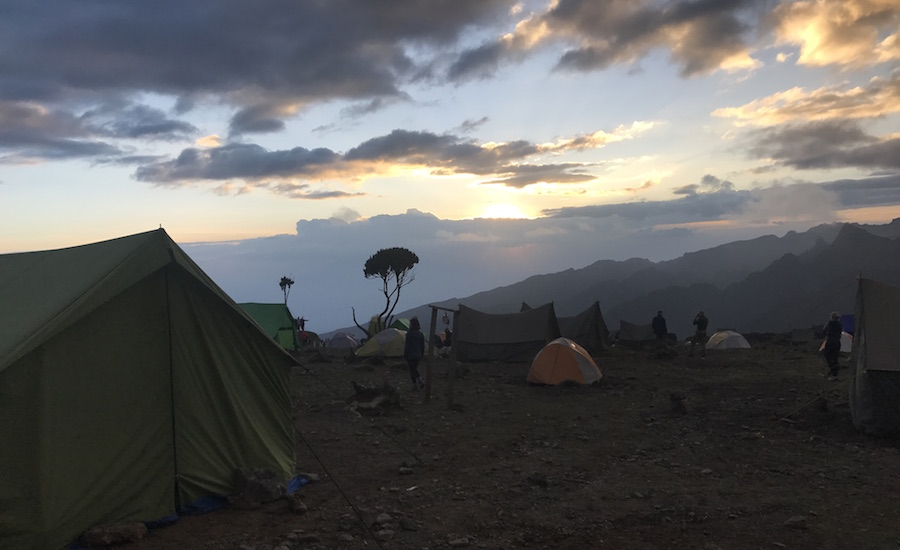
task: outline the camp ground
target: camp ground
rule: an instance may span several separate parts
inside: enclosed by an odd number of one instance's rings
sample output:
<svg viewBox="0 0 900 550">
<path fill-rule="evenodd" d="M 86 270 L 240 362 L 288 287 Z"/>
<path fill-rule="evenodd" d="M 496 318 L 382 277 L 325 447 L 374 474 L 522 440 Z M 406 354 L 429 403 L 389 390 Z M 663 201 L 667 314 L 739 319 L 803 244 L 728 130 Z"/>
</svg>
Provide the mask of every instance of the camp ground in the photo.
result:
<svg viewBox="0 0 900 550">
<path fill-rule="evenodd" d="M 270 469 L 287 481 L 295 471 L 294 429 L 291 410 L 290 371 L 296 362 L 238 306 L 161 229 L 93 244 L 57 250 L 0 255 L 0 475 L 0 548 L 62 549 L 92 526 L 132 521 L 149 522 L 172 516 L 204 499 L 230 495 L 236 470 L 249 467 Z"/>
</svg>

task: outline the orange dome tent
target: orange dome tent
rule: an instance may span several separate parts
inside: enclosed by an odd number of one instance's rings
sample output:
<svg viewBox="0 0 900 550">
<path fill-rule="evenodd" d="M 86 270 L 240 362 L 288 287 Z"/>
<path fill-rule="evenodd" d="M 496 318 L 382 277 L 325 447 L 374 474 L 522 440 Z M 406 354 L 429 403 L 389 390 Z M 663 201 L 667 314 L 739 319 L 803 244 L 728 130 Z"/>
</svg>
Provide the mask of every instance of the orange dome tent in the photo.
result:
<svg viewBox="0 0 900 550">
<path fill-rule="evenodd" d="M 563 337 L 555 339 L 546 345 L 535 357 L 527 376 L 527 381 L 531 383 L 555 385 L 568 380 L 583 384 L 592 384 L 602 377 L 601 371 L 590 355 L 584 348 L 573 341 Z"/>
</svg>

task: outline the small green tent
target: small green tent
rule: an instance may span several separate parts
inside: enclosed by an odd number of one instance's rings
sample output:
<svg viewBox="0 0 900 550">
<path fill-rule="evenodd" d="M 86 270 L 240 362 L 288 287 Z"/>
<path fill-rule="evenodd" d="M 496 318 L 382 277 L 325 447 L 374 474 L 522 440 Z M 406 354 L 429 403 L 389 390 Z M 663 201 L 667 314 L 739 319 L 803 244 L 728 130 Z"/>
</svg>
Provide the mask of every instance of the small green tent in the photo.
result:
<svg viewBox="0 0 900 550">
<path fill-rule="evenodd" d="M 410 327 L 410 319 L 406 318 L 398 318 L 390 324 L 389 328 L 395 328 L 402 331 L 409 331 Z"/>
<path fill-rule="evenodd" d="M 104 242 L 59 250 L 0 255 L 0 549 L 62 549 L 86 530 L 99 524 L 159 520 L 210 496 L 223 496 L 232 493 L 234 472 L 240 468 L 267 468 L 289 480 L 295 470 L 294 437 L 290 396 L 290 368 L 297 363 L 279 347 L 160 229 Z"/>
<path fill-rule="evenodd" d="M 279 303 L 240 303 L 239 306 L 256 321 L 259 326 L 286 350 L 294 351 L 300 348 L 298 338 L 299 324 L 285 304 Z"/>
</svg>

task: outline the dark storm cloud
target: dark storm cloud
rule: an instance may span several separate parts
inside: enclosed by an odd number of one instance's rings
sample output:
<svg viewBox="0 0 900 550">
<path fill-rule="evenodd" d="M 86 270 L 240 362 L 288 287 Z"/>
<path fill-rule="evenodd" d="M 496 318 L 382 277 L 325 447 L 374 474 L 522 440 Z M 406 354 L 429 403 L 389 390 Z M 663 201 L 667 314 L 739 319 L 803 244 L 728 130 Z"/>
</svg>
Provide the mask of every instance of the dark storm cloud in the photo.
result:
<svg viewBox="0 0 900 550">
<path fill-rule="evenodd" d="M 508 54 L 503 45 L 498 43 L 484 44 L 478 47 L 464 51 L 448 70 L 448 78 L 453 81 L 467 79 L 488 77 L 495 73 L 504 59 Z"/>
<path fill-rule="evenodd" d="M 826 121 L 801 124 L 795 124 L 755 131 L 750 136 L 756 142 L 750 149 L 750 154 L 758 158 L 771 159 L 782 165 L 803 169 L 831 169 L 851 167 L 872 170 L 900 170 L 900 137 L 879 138 L 866 133 L 856 121 Z"/>
<path fill-rule="evenodd" d="M 715 176 L 708 174 L 702 177 L 699 184 L 690 184 L 679 187 L 673 190 L 673 194 L 680 195 L 691 195 L 699 193 L 705 193 L 723 191 L 730 191 L 734 189 L 734 184 L 726 180 L 722 180 Z"/>
<path fill-rule="evenodd" d="M 177 159 L 138 167 L 135 175 L 138 180 L 161 183 L 173 183 L 181 181 L 210 180 L 227 180 L 237 178 L 252 180 L 274 176 L 289 177 L 317 174 L 339 159 L 337 154 L 327 149 L 322 148 L 310 150 L 298 147 L 290 150 L 276 151 L 268 151 L 257 145 L 249 144 L 230 144 L 208 149 L 191 148 L 183 150 Z"/>
<path fill-rule="evenodd" d="M 292 198 L 298 198 L 312 200 L 318 200 L 333 199 L 357 197 L 366 195 L 363 193 L 352 193 L 341 191 L 315 189 L 306 184 L 286 183 L 279 183 L 266 186 L 275 193 Z"/>
<path fill-rule="evenodd" d="M 481 182 L 483 184 L 501 184 L 506 186 L 520 189 L 538 183 L 547 183 L 570 184 L 582 183 L 594 180 L 595 176 L 584 171 L 584 164 L 562 164 L 536 165 L 517 165 L 508 168 L 508 172 L 493 180 Z"/>
<path fill-rule="evenodd" d="M 411 101 L 411 97 L 406 94 L 401 94 L 397 97 L 391 98 L 376 98 L 366 102 L 353 105 L 341 110 L 341 116 L 349 118 L 358 118 L 384 109 L 392 105 L 402 101 Z"/>
<path fill-rule="evenodd" d="M 90 2 L 11 0 L 4 2 L 0 24 L 0 50 L 11 54 L 0 56 L 0 99 L 18 99 L 52 103 L 91 101 L 110 94 L 156 93 L 183 98 L 185 107 L 200 97 L 211 97 L 241 110 L 232 123 L 232 131 L 270 131 L 295 107 L 336 98 L 368 100 L 402 95 L 398 88 L 420 69 L 404 50 L 412 44 L 434 49 L 454 44 L 463 30 L 492 23 L 514 3 L 510 0 L 435 0 L 427 2 L 373 2 L 369 0 L 334 0 L 326 2 L 305 2 L 222 0 L 131 2 L 96 0 Z"/>
<path fill-rule="evenodd" d="M 16 101 L 0 102 L 0 153 L 6 152 L 8 158 L 47 160 L 71 158 L 101 157 L 100 161 L 107 161 L 109 156 L 122 154 L 120 148 L 104 141 L 108 139 L 131 138 L 162 140 L 173 140 L 182 139 L 198 130 L 187 122 L 170 119 L 160 110 L 141 105 L 132 105 L 120 102 L 111 102 L 104 106 L 91 109 L 78 116 L 63 109 L 49 109 L 31 102 Z"/>
<path fill-rule="evenodd" d="M 456 129 L 461 133 L 465 134 L 470 133 L 474 131 L 485 124 L 489 121 L 489 117 L 484 116 L 476 120 L 467 119 Z"/>
<path fill-rule="evenodd" d="M 754 198 L 749 191 L 720 190 L 716 192 L 690 195 L 674 200 L 637 202 L 552 209 L 542 211 L 545 216 L 556 218 L 580 217 L 599 218 L 622 218 L 631 221 L 644 221 L 656 224 L 718 220 L 741 213 Z"/>
<path fill-rule="evenodd" d="M 730 58 L 746 51 L 748 40 L 766 5 L 772 3 L 749 0 L 702 0 L 669 2 L 661 6 L 658 2 L 627 0 L 596 1 L 592 0 L 560 0 L 554 7 L 521 25 L 514 35 L 463 52 L 447 73 L 453 81 L 493 74 L 504 60 L 521 56 L 521 52 L 538 47 L 542 42 L 555 41 L 577 45 L 564 52 L 558 61 L 558 68 L 577 71 L 601 70 L 617 63 L 633 64 L 658 48 L 666 49 L 684 77 L 714 71 Z"/>
<path fill-rule="evenodd" d="M 101 133 L 83 120 L 67 112 L 59 110 L 48 110 L 34 104 L 22 102 L 0 102 L 0 154 L 6 159 L 60 159 L 90 157 L 102 155 L 114 155 L 120 153 L 118 148 L 99 139 Z"/>
<path fill-rule="evenodd" d="M 103 108 L 90 111 L 80 117 L 94 127 L 98 133 L 112 137 L 138 139 L 156 139 L 169 141 L 183 139 L 198 133 L 198 129 L 190 123 L 169 118 L 162 110 L 153 108 L 143 105 L 131 105 L 121 108 Z"/>
<path fill-rule="evenodd" d="M 225 180 L 242 179 L 249 183 L 262 185 L 266 178 L 295 178 L 312 181 L 338 178 L 352 178 L 377 175 L 394 167 L 426 167 L 435 175 L 473 174 L 493 178 L 482 183 L 499 184 L 519 188 L 542 182 L 562 184 L 581 183 L 595 179 L 586 169 L 591 165 L 572 163 L 530 164 L 524 160 L 543 152 L 542 147 L 522 140 L 499 144 L 483 145 L 452 135 L 402 130 L 395 130 L 388 134 L 367 140 L 343 154 L 322 148 L 310 150 L 299 147 L 289 150 L 271 151 L 254 144 L 234 143 L 207 149 L 190 148 L 183 150 L 177 158 L 149 163 L 136 169 L 136 178 L 142 181 L 170 184 L 203 180 Z M 578 139 L 569 141 L 568 149 L 577 150 L 584 145 Z M 289 188 L 268 185 L 278 193 Z M 553 145 L 553 151 L 564 150 L 566 146 Z"/>
<path fill-rule="evenodd" d="M 857 180 L 853 179 L 843 179 L 823 184 L 823 187 L 837 193 L 842 206 L 849 207 L 893 205 L 900 204 L 900 175 L 891 175 Z"/>
<path fill-rule="evenodd" d="M 371 139 L 348 151 L 344 156 L 345 161 L 364 161 L 387 162 L 430 166 L 437 174 L 466 173 L 485 175 L 501 172 L 508 163 L 539 153 L 539 147 L 529 142 L 520 140 L 489 147 L 479 145 L 473 142 L 462 141 L 457 136 L 402 130 L 394 130 L 390 134 Z"/>
</svg>

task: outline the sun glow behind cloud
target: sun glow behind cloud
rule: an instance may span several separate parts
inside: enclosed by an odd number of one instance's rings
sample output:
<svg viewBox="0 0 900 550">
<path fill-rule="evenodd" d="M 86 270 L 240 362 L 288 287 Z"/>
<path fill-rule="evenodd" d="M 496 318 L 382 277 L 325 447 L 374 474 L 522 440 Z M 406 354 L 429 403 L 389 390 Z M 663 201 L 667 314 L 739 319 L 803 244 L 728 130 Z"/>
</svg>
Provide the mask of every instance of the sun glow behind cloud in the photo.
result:
<svg viewBox="0 0 900 550">
<path fill-rule="evenodd" d="M 526 219 L 528 216 L 518 207 L 514 205 L 506 203 L 494 203 L 485 208 L 480 217 L 480 218 L 497 219 Z"/>
</svg>

